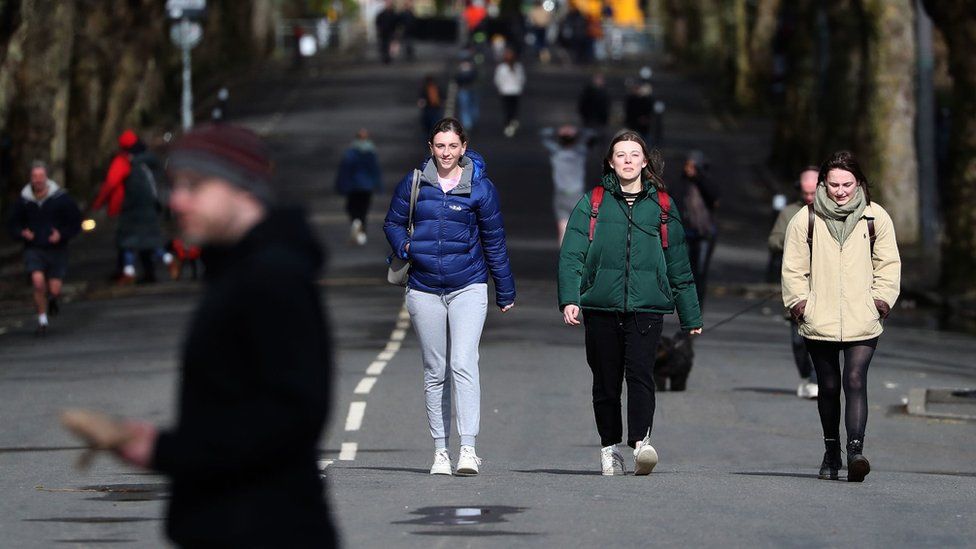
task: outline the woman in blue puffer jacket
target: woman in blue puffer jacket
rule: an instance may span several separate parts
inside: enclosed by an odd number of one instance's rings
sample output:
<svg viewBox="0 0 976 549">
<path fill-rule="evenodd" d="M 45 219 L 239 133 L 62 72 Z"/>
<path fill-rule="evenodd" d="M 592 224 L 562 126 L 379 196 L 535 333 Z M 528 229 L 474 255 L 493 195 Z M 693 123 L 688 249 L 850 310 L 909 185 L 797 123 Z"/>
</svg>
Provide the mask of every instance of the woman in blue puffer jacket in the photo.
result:
<svg viewBox="0 0 976 549">
<path fill-rule="evenodd" d="M 436 452 L 430 474 L 452 474 L 448 443 L 452 411 L 451 387 L 456 391 L 458 426 L 461 444 L 456 473 L 460 475 L 477 475 L 481 461 L 474 450 L 480 422 L 479 344 L 488 306 L 488 275 L 494 280 L 496 304 L 504 314 L 513 308 L 515 300 L 515 286 L 510 267 L 498 193 L 486 174 L 485 162 L 481 156 L 467 149 L 467 139 L 460 121 L 447 117 L 434 125 L 429 143 L 431 156 L 420 168 L 419 192 L 414 213 L 412 235 L 408 230 L 411 188 L 414 174 L 408 174 L 395 189 L 384 227 L 389 242 L 398 257 L 411 260 L 407 290 L 407 307 L 421 345 L 424 365 L 426 408 Z"/>
</svg>

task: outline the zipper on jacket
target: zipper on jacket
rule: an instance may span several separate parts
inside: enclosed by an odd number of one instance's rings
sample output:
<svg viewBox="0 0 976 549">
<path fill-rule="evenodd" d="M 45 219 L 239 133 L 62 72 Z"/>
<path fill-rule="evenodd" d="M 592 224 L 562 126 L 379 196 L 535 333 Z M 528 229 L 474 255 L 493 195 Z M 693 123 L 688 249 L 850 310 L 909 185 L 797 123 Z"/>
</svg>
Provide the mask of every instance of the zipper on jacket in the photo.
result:
<svg viewBox="0 0 976 549">
<path fill-rule="evenodd" d="M 841 243 L 839 247 L 838 274 L 839 275 L 838 282 L 838 288 L 840 288 L 841 298 L 838 302 L 839 332 L 839 339 L 842 343 L 844 341 L 843 320 L 843 305 L 844 301 L 843 288 L 844 288 L 843 281 L 843 243 Z"/>
<path fill-rule="evenodd" d="M 631 267 L 631 254 L 633 207 L 628 204 L 628 212 L 629 221 L 627 225 L 627 232 L 624 279 L 624 298 L 623 307 L 625 314 L 628 310 L 629 286 L 629 275 Z"/>
</svg>

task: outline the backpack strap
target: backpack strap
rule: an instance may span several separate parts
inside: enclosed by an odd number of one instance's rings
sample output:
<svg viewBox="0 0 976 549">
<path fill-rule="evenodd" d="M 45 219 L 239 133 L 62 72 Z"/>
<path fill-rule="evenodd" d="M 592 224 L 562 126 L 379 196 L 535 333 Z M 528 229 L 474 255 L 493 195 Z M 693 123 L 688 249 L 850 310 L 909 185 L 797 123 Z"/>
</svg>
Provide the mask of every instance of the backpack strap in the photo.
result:
<svg viewBox="0 0 976 549">
<path fill-rule="evenodd" d="M 419 192 L 419 184 L 421 173 L 420 171 L 415 169 L 412 175 L 412 179 L 409 209 L 407 231 L 409 236 L 412 236 L 414 229 L 414 223 L 413 219 Z"/>
<path fill-rule="evenodd" d="M 870 242 L 870 246 L 871 256 L 873 259 L 876 239 L 875 221 L 874 218 L 867 218 L 867 223 Z"/>
<path fill-rule="evenodd" d="M 599 209 L 604 197 L 605 189 L 603 186 L 598 186 L 593 189 L 590 198 L 590 207 L 589 240 L 592 242 L 594 235 Z"/>
<path fill-rule="evenodd" d="M 660 231 L 662 248 L 666 250 L 669 246 L 668 229 L 668 224 L 670 216 L 671 200 L 667 192 L 659 190 L 658 195 L 659 204 L 661 208 L 660 225 Z"/>
<path fill-rule="evenodd" d="M 814 233 L 815 213 L 813 204 L 807 204 L 808 216 L 808 221 L 807 242 L 810 254 L 810 261 L 812 266 L 812 260 L 813 238 Z"/>
</svg>

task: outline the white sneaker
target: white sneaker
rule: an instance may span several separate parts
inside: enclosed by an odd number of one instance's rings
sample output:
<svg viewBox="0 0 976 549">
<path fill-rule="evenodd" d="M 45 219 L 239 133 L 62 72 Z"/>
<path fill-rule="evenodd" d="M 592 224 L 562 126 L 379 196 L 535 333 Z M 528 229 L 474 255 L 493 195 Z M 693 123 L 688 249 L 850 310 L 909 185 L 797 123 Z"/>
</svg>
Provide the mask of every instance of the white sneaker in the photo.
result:
<svg viewBox="0 0 976 549">
<path fill-rule="evenodd" d="M 466 476 L 476 475 L 479 474 L 479 467 L 482 461 L 476 454 L 474 446 L 465 445 L 461 445 L 460 452 L 456 474 Z"/>
<path fill-rule="evenodd" d="M 601 448 L 601 457 L 602 475 L 607 476 L 622 475 L 626 473 L 622 454 L 617 446 L 615 445 Z"/>
<path fill-rule="evenodd" d="M 638 443 L 634 451 L 635 467 L 634 475 L 648 475 L 658 463 L 658 455 L 655 449 L 649 444 L 649 433 L 644 439 Z"/>
<path fill-rule="evenodd" d="M 357 233 L 355 239 L 356 244 L 360 246 L 364 246 L 367 242 L 367 237 L 366 233 L 361 231 L 361 232 Z"/>
<path fill-rule="evenodd" d="M 430 475 L 452 475 L 452 467 L 448 451 L 445 449 L 439 449 L 435 451 L 433 464 L 430 470 Z"/>
<path fill-rule="evenodd" d="M 814 399 L 818 397 L 818 385 L 807 380 L 803 380 L 798 386 L 797 391 L 797 397 L 805 399 Z"/>
<path fill-rule="evenodd" d="M 350 241 L 356 241 L 358 236 L 362 231 L 362 221 L 359 219 L 355 219 L 351 221 L 350 230 Z"/>
</svg>

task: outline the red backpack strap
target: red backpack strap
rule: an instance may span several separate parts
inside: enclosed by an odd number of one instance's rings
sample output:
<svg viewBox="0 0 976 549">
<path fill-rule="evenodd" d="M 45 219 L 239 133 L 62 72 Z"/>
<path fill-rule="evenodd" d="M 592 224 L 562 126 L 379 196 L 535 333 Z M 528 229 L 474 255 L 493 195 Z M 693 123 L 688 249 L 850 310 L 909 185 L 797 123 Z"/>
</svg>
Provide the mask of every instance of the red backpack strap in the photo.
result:
<svg viewBox="0 0 976 549">
<path fill-rule="evenodd" d="M 671 199 L 667 192 L 658 190 L 658 196 L 659 204 L 661 208 L 660 225 L 660 231 L 662 248 L 666 250 L 669 246 L 668 231 L 668 222 L 670 217 Z"/>
<path fill-rule="evenodd" d="M 596 186 L 591 193 L 590 202 L 591 208 L 590 213 L 589 236 L 589 241 L 593 240 L 599 209 L 604 197 L 605 188 L 602 186 Z"/>
</svg>

